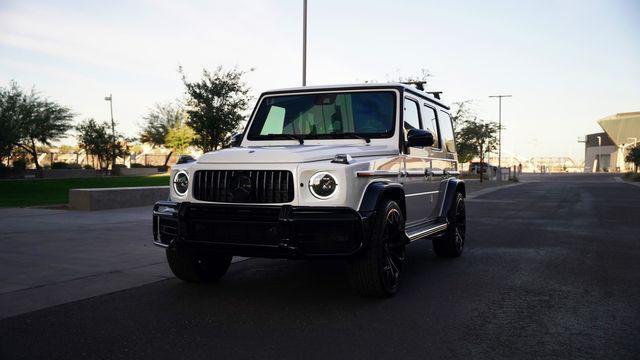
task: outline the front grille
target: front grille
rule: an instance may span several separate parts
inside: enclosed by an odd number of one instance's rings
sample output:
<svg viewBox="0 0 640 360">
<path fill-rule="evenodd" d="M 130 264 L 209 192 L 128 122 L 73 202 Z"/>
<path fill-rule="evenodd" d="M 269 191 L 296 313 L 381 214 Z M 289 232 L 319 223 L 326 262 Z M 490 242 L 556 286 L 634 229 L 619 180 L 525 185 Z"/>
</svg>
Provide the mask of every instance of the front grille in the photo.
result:
<svg viewBox="0 0 640 360">
<path fill-rule="evenodd" d="M 293 175 L 290 171 L 282 170 L 199 170 L 194 173 L 193 192 L 194 198 L 201 201 L 231 203 L 285 203 L 293 201 L 294 193 Z"/>
</svg>

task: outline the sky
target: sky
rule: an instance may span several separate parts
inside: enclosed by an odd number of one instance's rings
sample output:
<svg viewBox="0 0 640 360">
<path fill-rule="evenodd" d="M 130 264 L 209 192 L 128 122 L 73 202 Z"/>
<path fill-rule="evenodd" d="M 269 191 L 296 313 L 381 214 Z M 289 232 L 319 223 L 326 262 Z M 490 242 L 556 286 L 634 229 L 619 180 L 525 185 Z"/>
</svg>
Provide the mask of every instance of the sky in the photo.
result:
<svg viewBox="0 0 640 360">
<path fill-rule="evenodd" d="M 619 112 L 640 111 L 640 1 L 412 1 L 308 0 L 308 46 L 307 83 L 313 85 L 391 81 L 429 71 L 429 89 L 443 91 L 443 100 L 448 103 L 469 100 L 480 118 L 497 122 L 499 104 L 489 95 L 510 94 L 514 97 L 503 100 L 503 154 L 516 154 L 526 158 L 536 156 L 569 156 L 581 162 L 585 149 L 577 138 L 601 130 L 596 120 Z M 0 86 L 7 86 L 12 79 L 25 88 L 35 87 L 44 96 L 70 107 L 76 114 L 76 122 L 89 118 L 109 121 L 109 105 L 103 98 L 112 92 L 114 116 L 119 130 L 129 136 L 137 135 L 144 116 L 155 103 L 185 98 L 178 67 L 182 65 L 189 80 L 197 80 L 203 69 L 227 68 L 252 69 L 245 77 L 254 101 L 263 90 L 301 85 L 302 21 L 302 0 L 167 1 L 161 0 L 121 1 L 60 1 L 0 0 Z"/>
</svg>

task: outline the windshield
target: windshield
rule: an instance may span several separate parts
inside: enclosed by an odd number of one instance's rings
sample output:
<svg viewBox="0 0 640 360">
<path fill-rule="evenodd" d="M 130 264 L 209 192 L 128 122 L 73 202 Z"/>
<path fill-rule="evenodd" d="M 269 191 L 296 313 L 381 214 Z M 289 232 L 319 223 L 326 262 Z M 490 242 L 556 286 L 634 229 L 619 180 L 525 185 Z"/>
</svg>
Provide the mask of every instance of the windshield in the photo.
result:
<svg viewBox="0 0 640 360">
<path fill-rule="evenodd" d="M 257 111 L 248 133 L 248 140 L 287 139 L 333 139 L 356 138 L 387 138 L 392 136 L 394 131 L 394 120 L 395 98 L 394 92 L 388 91 L 370 91 L 360 92 L 328 93 L 265 97 Z"/>
</svg>

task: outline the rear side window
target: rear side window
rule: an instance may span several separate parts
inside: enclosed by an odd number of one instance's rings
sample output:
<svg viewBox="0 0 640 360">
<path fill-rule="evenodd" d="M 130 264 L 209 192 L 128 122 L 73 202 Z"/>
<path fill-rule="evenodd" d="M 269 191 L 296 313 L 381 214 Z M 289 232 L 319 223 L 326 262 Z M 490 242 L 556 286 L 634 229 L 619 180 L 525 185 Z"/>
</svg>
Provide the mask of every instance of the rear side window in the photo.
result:
<svg viewBox="0 0 640 360">
<path fill-rule="evenodd" d="M 433 134 L 434 140 L 433 148 L 440 148 L 440 145 L 438 133 L 438 129 L 436 113 L 435 109 L 434 109 L 426 105 L 423 108 L 423 129 L 428 130 Z"/>
<path fill-rule="evenodd" d="M 420 124 L 418 103 L 412 100 L 405 98 L 404 103 L 404 127 L 406 130 L 415 129 L 420 129 Z"/>
<path fill-rule="evenodd" d="M 440 111 L 439 123 L 441 134 L 442 144 L 443 142 L 447 151 L 453 153 L 456 151 L 455 146 L 455 142 L 454 133 L 450 116 L 447 113 Z"/>
</svg>

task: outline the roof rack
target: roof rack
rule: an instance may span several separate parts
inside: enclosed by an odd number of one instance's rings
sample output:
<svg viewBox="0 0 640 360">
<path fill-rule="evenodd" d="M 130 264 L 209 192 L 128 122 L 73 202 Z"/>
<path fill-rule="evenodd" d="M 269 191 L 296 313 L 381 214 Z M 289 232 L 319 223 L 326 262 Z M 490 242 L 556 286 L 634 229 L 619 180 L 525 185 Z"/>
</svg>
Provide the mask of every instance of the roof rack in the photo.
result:
<svg viewBox="0 0 640 360">
<path fill-rule="evenodd" d="M 407 81 L 403 82 L 400 83 L 404 84 L 409 85 L 414 85 L 418 90 L 425 91 L 425 86 L 427 82 L 425 81 Z"/>
<path fill-rule="evenodd" d="M 400 82 L 403 84 L 409 85 L 413 85 L 419 90 L 423 91 L 428 94 L 432 95 L 432 96 L 440 101 L 441 97 L 442 91 L 426 91 L 425 89 L 427 81 L 407 81 L 405 82 Z"/>
<path fill-rule="evenodd" d="M 440 91 L 434 91 L 430 92 L 424 91 L 427 93 L 433 95 L 436 99 L 440 100 L 441 99 L 440 95 L 444 92 Z"/>
</svg>

